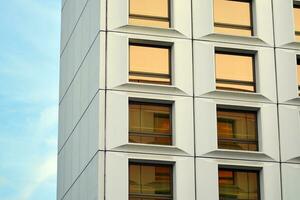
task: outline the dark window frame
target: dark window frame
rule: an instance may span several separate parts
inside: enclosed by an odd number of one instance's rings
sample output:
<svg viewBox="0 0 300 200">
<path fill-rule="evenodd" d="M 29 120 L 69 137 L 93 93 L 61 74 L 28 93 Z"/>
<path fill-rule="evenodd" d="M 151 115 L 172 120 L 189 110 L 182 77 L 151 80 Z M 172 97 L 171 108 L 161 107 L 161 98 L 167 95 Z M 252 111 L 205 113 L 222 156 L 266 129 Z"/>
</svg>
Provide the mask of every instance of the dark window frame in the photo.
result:
<svg viewBox="0 0 300 200">
<path fill-rule="evenodd" d="M 261 169 L 257 168 L 251 168 L 253 167 L 246 168 L 248 167 L 232 166 L 219 166 L 218 169 L 218 186 L 220 189 L 219 179 L 220 181 L 219 171 L 229 171 L 233 173 L 234 175 L 234 172 L 238 172 L 255 173 L 257 176 L 257 193 L 258 199 L 256 200 L 261 200 Z M 219 195 L 220 200 L 224 200 L 221 198 L 220 197 L 220 192 Z M 233 179 L 234 181 L 234 177 L 233 175 Z"/>
<path fill-rule="evenodd" d="M 228 112 L 245 113 L 250 113 L 255 114 L 255 129 L 256 135 L 255 133 L 256 139 L 257 140 L 252 141 L 240 139 L 219 139 L 219 137 L 217 137 L 218 141 L 218 149 L 219 147 L 219 141 L 232 142 L 238 142 L 242 144 L 255 144 L 256 146 L 256 150 L 252 151 L 253 150 L 243 150 L 241 151 L 258 152 L 260 151 L 259 144 L 259 139 L 258 122 L 258 110 L 253 110 L 237 108 L 226 108 L 221 105 L 219 106 L 217 106 L 217 114 L 218 112 L 219 111 L 224 112 Z M 218 114 L 217 116 L 217 124 L 218 122 Z M 228 149 L 231 150 L 235 150 L 233 149 Z M 219 148 L 222 149 L 224 148 Z M 234 136 L 234 133 L 233 134 Z"/>
<path fill-rule="evenodd" d="M 174 192 L 174 169 L 174 164 L 170 163 L 162 163 L 157 161 L 151 162 L 152 161 L 147 161 L 133 160 L 129 160 L 128 165 L 128 183 L 130 179 L 130 165 L 148 166 L 161 167 L 159 166 L 165 167 L 169 167 L 170 169 L 170 186 L 171 192 L 170 190 L 171 195 L 163 195 L 157 194 L 159 195 L 151 194 L 152 195 L 146 194 L 142 194 L 130 193 L 130 184 L 128 184 L 128 191 L 129 199 L 132 198 L 142 198 L 159 199 L 157 198 L 164 200 L 173 200 Z M 141 170 L 140 172 L 140 178 L 141 176 Z"/>
<path fill-rule="evenodd" d="M 167 17 L 163 17 L 147 15 L 131 14 L 130 10 L 131 4 L 131 0 L 127 0 L 129 1 L 128 4 L 128 10 L 129 16 L 127 17 L 134 19 L 140 19 L 145 20 L 149 19 L 147 20 L 159 21 L 168 22 L 169 25 L 168 28 L 171 28 L 171 0 L 167 0 L 168 2 L 168 15 Z M 155 27 L 150 27 L 153 28 L 159 28 L 161 27 L 157 27 L 153 26 Z M 149 27 L 147 26 L 142 26 L 145 27 Z"/>
<path fill-rule="evenodd" d="M 146 84 L 150 84 L 167 85 L 172 85 L 172 45 L 165 45 L 151 44 L 151 42 L 147 43 L 139 42 L 130 42 L 129 40 L 128 51 L 129 57 L 128 62 L 129 82 Z M 168 67 L 169 73 L 168 75 L 161 73 L 151 73 L 145 72 L 131 71 L 130 68 L 130 46 L 137 46 L 155 48 L 168 49 L 169 53 L 169 57 L 168 59 L 169 65 Z M 140 76 L 158 78 L 165 78 L 169 79 L 169 82 L 151 81 L 140 80 L 134 81 L 130 81 L 130 77 L 131 75 L 134 76 Z"/>
<path fill-rule="evenodd" d="M 171 142 L 170 144 L 163 146 L 172 146 L 174 142 L 173 141 L 173 103 L 171 102 L 160 102 L 149 100 L 151 101 L 145 101 L 139 100 L 129 99 L 128 104 L 128 111 L 131 104 L 132 105 L 145 105 L 156 106 L 167 107 L 170 109 L 169 118 L 170 128 L 169 126 L 170 132 L 169 134 L 154 133 L 136 132 L 131 132 L 128 127 L 128 142 L 131 143 L 129 140 L 130 136 L 150 136 L 148 137 L 154 136 L 158 136 L 164 138 L 170 138 Z M 135 143 L 133 142 L 133 144 L 142 144 L 146 145 L 148 144 L 140 143 Z M 128 125 L 130 122 L 130 118 L 128 118 Z M 153 145 L 163 145 L 161 144 L 150 144 Z M 129 111 L 128 114 L 129 116 Z"/>
<path fill-rule="evenodd" d="M 254 36 L 254 21 L 253 4 L 252 0 L 227 0 L 230 1 L 243 2 L 251 4 L 249 5 L 250 15 L 250 26 L 236 24 L 226 23 L 219 23 L 214 21 L 214 27 L 223 28 L 227 28 L 237 30 L 250 30 L 251 32 L 251 36 L 239 36 L 240 37 L 250 37 Z M 232 35 L 234 36 L 238 36 L 239 35 Z M 223 34 L 221 33 L 216 33 L 219 34 Z"/>
<path fill-rule="evenodd" d="M 255 93 L 257 92 L 257 88 L 256 71 L 256 53 L 254 52 L 237 52 L 236 53 L 237 49 L 233 50 L 227 50 L 215 49 L 215 68 L 216 72 L 215 75 L 217 73 L 216 56 L 217 54 L 221 54 L 237 56 L 243 56 L 252 57 L 252 61 L 253 65 L 252 66 L 253 82 L 247 81 L 243 81 L 227 79 L 217 79 L 217 76 L 216 79 L 216 83 L 227 84 L 232 84 L 244 86 L 253 86 L 253 91 L 246 90 L 235 88 L 233 88 L 217 87 L 217 90 L 234 91 L 246 92 L 251 93 Z M 240 50 L 238 51 L 242 51 L 244 50 Z"/>
</svg>

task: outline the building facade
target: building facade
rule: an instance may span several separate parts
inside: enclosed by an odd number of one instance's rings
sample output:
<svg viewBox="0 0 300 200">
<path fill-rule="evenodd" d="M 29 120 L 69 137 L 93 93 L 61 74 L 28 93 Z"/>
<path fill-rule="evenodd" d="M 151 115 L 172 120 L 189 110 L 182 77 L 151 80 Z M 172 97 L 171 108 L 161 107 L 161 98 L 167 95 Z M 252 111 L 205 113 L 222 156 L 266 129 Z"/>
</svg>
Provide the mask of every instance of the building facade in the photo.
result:
<svg viewBox="0 0 300 200">
<path fill-rule="evenodd" d="M 60 79 L 57 200 L 249 200 L 299 200 L 300 196 L 300 13 L 300 0 L 62 0 L 62 15 Z"/>
</svg>

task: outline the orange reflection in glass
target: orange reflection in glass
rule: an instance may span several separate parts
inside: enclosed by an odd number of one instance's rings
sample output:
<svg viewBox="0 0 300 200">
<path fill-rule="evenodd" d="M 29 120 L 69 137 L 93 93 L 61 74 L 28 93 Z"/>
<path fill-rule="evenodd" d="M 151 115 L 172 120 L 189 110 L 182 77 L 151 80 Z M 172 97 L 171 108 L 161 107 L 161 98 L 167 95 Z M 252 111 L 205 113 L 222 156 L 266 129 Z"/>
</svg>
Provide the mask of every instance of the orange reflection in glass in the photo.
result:
<svg viewBox="0 0 300 200">
<path fill-rule="evenodd" d="M 218 148 L 223 149 L 243 150 L 250 151 L 258 151 L 257 124 L 257 113 L 253 111 L 239 111 L 223 109 L 217 109 L 217 119 L 218 141 Z"/>
<path fill-rule="evenodd" d="M 169 28 L 170 26 L 169 11 L 169 0 L 130 0 L 129 3 L 129 24 L 134 25 L 141 26 L 145 26 L 163 28 Z"/>
<path fill-rule="evenodd" d="M 259 188 L 259 173 L 260 172 L 256 171 L 233 169 L 219 169 L 219 199 L 222 200 L 232 199 L 239 200 L 258 200 L 260 199 Z"/>
<path fill-rule="evenodd" d="M 300 42 L 300 6 L 298 5 L 294 5 L 294 13 L 295 29 L 296 41 Z"/>
<path fill-rule="evenodd" d="M 133 143 L 153 144 L 166 145 L 172 145 L 171 117 L 171 105 L 161 104 L 157 104 L 134 102 L 129 102 L 129 141 Z"/>
<path fill-rule="evenodd" d="M 130 44 L 129 51 L 130 51 L 129 72 L 129 81 L 136 82 L 150 83 L 163 84 L 171 84 L 170 67 L 170 47 L 160 47 L 147 45 L 145 46 L 137 44 Z"/>
<path fill-rule="evenodd" d="M 161 199 L 172 200 L 172 165 L 153 164 L 133 163 L 129 163 L 129 196 L 131 200 L 136 199 L 155 199 L 159 200 Z"/>
<path fill-rule="evenodd" d="M 253 55 L 239 54 L 220 52 L 216 52 L 215 56 L 216 72 L 216 83 L 217 89 L 228 90 L 233 90 L 251 92 L 255 92 L 254 71 L 254 60 Z"/>
<path fill-rule="evenodd" d="M 228 0 L 214 0 L 214 18 L 215 32 L 229 35 L 246 36 L 252 36 L 252 20 L 251 5 L 251 1 Z"/>
</svg>

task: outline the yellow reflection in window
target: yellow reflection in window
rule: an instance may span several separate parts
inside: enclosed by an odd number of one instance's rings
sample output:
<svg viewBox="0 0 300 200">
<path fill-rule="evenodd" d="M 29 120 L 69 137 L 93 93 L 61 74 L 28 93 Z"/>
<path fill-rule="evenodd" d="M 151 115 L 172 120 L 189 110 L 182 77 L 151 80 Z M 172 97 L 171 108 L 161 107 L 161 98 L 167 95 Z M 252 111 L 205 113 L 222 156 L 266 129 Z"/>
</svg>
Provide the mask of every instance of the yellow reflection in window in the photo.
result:
<svg viewBox="0 0 300 200">
<path fill-rule="evenodd" d="M 171 84 L 170 67 L 170 47 L 165 47 L 146 45 L 134 44 L 130 44 L 129 51 L 130 51 L 129 72 L 129 81 L 134 82 L 150 83 L 159 84 L 167 84 L 167 85 Z"/>
<path fill-rule="evenodd" d="M 253 34 L 251 6 L 251 1 L 239 0 L 214 0 L 214 20 L 215 32 L 218 33 L 229 35 L 246 36 L 252 36 Z"/>
<path fill-rule="evenodd" d="M 230 90 L 250 92 L 255 92 L 254 71 L 254 56 L 246 54 L 239 54 L 223 52 L 216 52 L 215 56 L 216 72 L 216 83 L 217 89 L 226 90 Z"/>
<path fill-rule="evenodd" d="M 295 27 L 295 31 L 296 41 L 300 42 L 300 5 L 294 5 L 294 15 Z"/>
<path fill-rule="evenodd" d="M 154 27 L 163 28 L 168 28 L 170 27 L 169 6 L 169 0 L 130 0 L 129 3 L 129 24 L 133 25 L 142 26 Z"/>
</svg>

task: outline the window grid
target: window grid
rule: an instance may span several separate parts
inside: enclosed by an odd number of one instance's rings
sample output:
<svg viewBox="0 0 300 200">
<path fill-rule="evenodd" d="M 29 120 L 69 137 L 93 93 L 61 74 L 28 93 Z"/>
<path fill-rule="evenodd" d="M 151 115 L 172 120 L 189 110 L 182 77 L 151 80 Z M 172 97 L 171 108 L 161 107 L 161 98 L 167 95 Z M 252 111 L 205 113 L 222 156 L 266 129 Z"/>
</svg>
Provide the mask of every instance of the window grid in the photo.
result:
<svg viewBox="0 0 300 200">
<path fill-rule="evenodd" d="M 129 58 L 130 58 L 131 58 L 131 53 L 130 48 L 131 46 L 146 47 L 154 48 L 167 49 L 168 51 L 168 64 L 169 62 L 168 71 L 169 72 L 168 74 L 162 73 L 154 73 L 139 71 L 135 71 L 131 70 L 130 61 L 131 60 L 129 59 L 129 81 L 132 82 L 143 83 L 154 84 L 171 85 L 172 83 L 172 48 L 171 46 L 148 44 L 144 43 L 130 42 L 129 45 Z M 143 77 L 152 78 L 154 78 L 154 80 L 144 80 L 142 79 Z M 134 76 L 138 77 L 142 78 L 140 79 L 133 79 Z M 162 80 L 156 80 L 155 82 L 155 78 L 161 79 L 165 79 L 164 81 Z"/>
<path fill-rule="evenodd" d="M 168 126 L 169 133 L 152 132 L 153 133 L 142 131 L 143 130 L 136 132 L 138 131 L 133 131 L 129 129 L 129 142 L 136 143 L 140 143 L 138 142 L 136 142 L 132 140 L 132 137 L 136 137 L 134 136 L 140 137 L 141 141 L 143 137 L 144 138 L 149 138 L 153 137 L 155 139 L 161 139 L 163 140 L 161 141 L 156 140 L 156 143 L 150 143 L 150 144 L 165 145 L 172 145 L 172 120 L 172 104 L 154 103 L 143 102 L 137 101 L 131 101 L 133 100 L 129 101 L 129 108 L 133 105 L 140 106 L 140 114 L 139 118 L 140 120 L 140 124 L 139 126 L 141 130 L 142 128 L 142 110 L 141 106 L 155 106 L 165 108 L 167 108 L 169 112 L 169 128 Z M 141 143 L 146 144 L 148 144 L 148 143 L 139 142 Z M 162 139 L 166 139 L 166 141 L 165 141 Z M 130 115 L 129 118 L 130 120 Z"/>
<path fill-rule="evenodd" d="M 239 30 L 246 30 L 250 31 L 250 34 L 238 34 L 234 33 L 230 34 L 223 32 L 223 34 L 229 35 L 244 36 L 252 36 L 254 35 L 253 24 L 253 9 L 252 0 L 227 0 L 229 1 L 233 1 L 240 2 L 249 3 L 250 20 L 249 18 L 250 25 L 245 25 L 229 23 L 221 22 L 215 22 L 215 19 L 214 22 L 214 27 L 217 28 L 224 28 L 228 30 L 228 29 Z M 215 32 L 220 33 L 222 34 L 222 31 L 217 31 Z M 215 1 L 217 0 L 213 0 Z M 215 13 L 215 10 L 214 11 Z"/>
<path fill-rule="evenodd" d="M 158 16 L 148 15 L 135 14 L 131 13 L 131 9 L 130 11 L 131 5 L 131 0 L 129 0 L 129 7 L 128 5 L 129 12 L 129 20 L 131 19 L 146 20 L 162 22 L 166 22 L 167 24 L 167 26 L 163 25 L 156 25 L 151 26 L 147 25 L 137 25 L 138 26 L 146 26 L 160 28 L 170 28 L 171 26 L 171 4 L 170 0 L 167 0 L 168 7 L 167 5 L 168 12 L 166 13 L 168 13 L 167 17 Z M 132 23 L 132 25 L 136 25 L 137 24 Z"/>
<path fill-rule="evenodd" d="M 149 163 L 145 163 L 138 161 L 130 161 L 128 166 L 135 165 L 140 167 L 139 174 L 140 179 L 142 179 L 142 174 L 141 169 L 142 171 L 142 166 L 159 167 L 164 167 L 169 169 L 170 171 L 170 193 L 169 195 L 163 194 L 165 195 L 159 194 L 144 194 L 141 192 L 142 193 L 132 193 L 130 190 L 130 183 L 129 186 L 129 200 L 152 200 L 150 199 L 157 200 L 172 200 L 173 198 L 173 165 L 171 164 L 163 164 L 159 163 L 155 164 Z M 129 166 L 128 173 L 129 177 L 131 177 L 130 168 Z M 142 191 L 142 184 L 140 184 L 140 190 Z"/>
<path fill-rule="evenodd" d="M 260 188 L 260 170 L 252 169 L 239 168 L 238 166 L 233 166 L 232 168 L 228 166 L 224 166 L 226 167 L 219 167 L 219 192 L 219 196 L 220 200 L 227 200 L 231 199 L 240 200 L 259 200 L 261 199 L 261 195 L 260 193 L 261 189 Z M 235 186 L 236 184 L 236 180 L 235 173 L 247 173 L 248 193 L 248 197 L 247 199 L 243 198 L 244 199 L 235 198 L 231 197 L 233 198 L 223 197 L 226 195 L 222 194 L 221 193 L 221 186 L 220 182 L 226 180 L 231 182 L 232 184 L 230 185 Z M 257 193 L 256 191 L 257 198 L 250 198 L 249 195 L 249 174 L 255 174 L 257 182 L 256 185 L 257 189 Z M 231 172 L 232 177 L 226 177 L 224 180 L 220 175 L 221 174 L 220 172 Z"/>
<path fill-rule="evenodd" d="M 255 55 L 253 54 L 239 53 L 227 51 L 223 51 L 217 50 L 215 52 L 215 61 L 216 67 L 215 65 L 216 72 L 217 74 L 217 67 L 218 69 L 216 58 L 217 54 L 226 55 L 241 56 L 252 57 L 252 70 L 253 78 L 252 76 L 253 81 L 245 81 L 230 79 L 221 79 L 216 77 L 216 81 L 217 85 L 216 88 L 220 90 L 241 91 L 239 92 L 251 92 L 255 93 L 256 91 L 256 74 L 255 59 Z M 229 85 L 238 86 L 249 86 L 253 88 L 254 89 L 245 89 L 239 88 L 229 87 Z M 218 84 L 228 84 L 228 86 L 226 87 L 218 86 Z"/>
<path fill-rule="evenodd" d="M 248 149 L 243 149 L 241 150 L 252 151 L 259 151 L 258 132 L 257 115 L 257 111 L 250 111 L 224 108 L 220 107 L 217 108 L 217 113 L 222 112 L 248 114 L 255 116 L 254 120 L 255 122 L 254 127 L 255 125 L 255 139 L 240 139 L 236 138 L 235 134 L 237 134 L 234 125 L 233 128 L 232 135 L 235 136 L 229 139 L 227 138 L 220 138 L 219 131 L 218 134 L 218 147 L 222 149 L 224 149 L 224 147 L 221 148 L 222 144 L 226 143 L 236 144 L 236 143 L 240 144 L 244 145 L 242 144 L 248 145 Z M 226 119 L 219 116 L 219 114 L 217 114 L 217 123 L 225 121 L 226 122 L 227 122 L 231 119 Z M 248 123 L 247 118 L 245 119 L 246 125 L 246 134 L 248 138 L 249 132 L 248 127 Z M 252 148 L 254 144 L 255 147 L 254 149 L 253 149 L 250 148 L 250 144 Z M 238 149 L 232 148 L 231 150 L 240 150 Z"/>
</svg>

